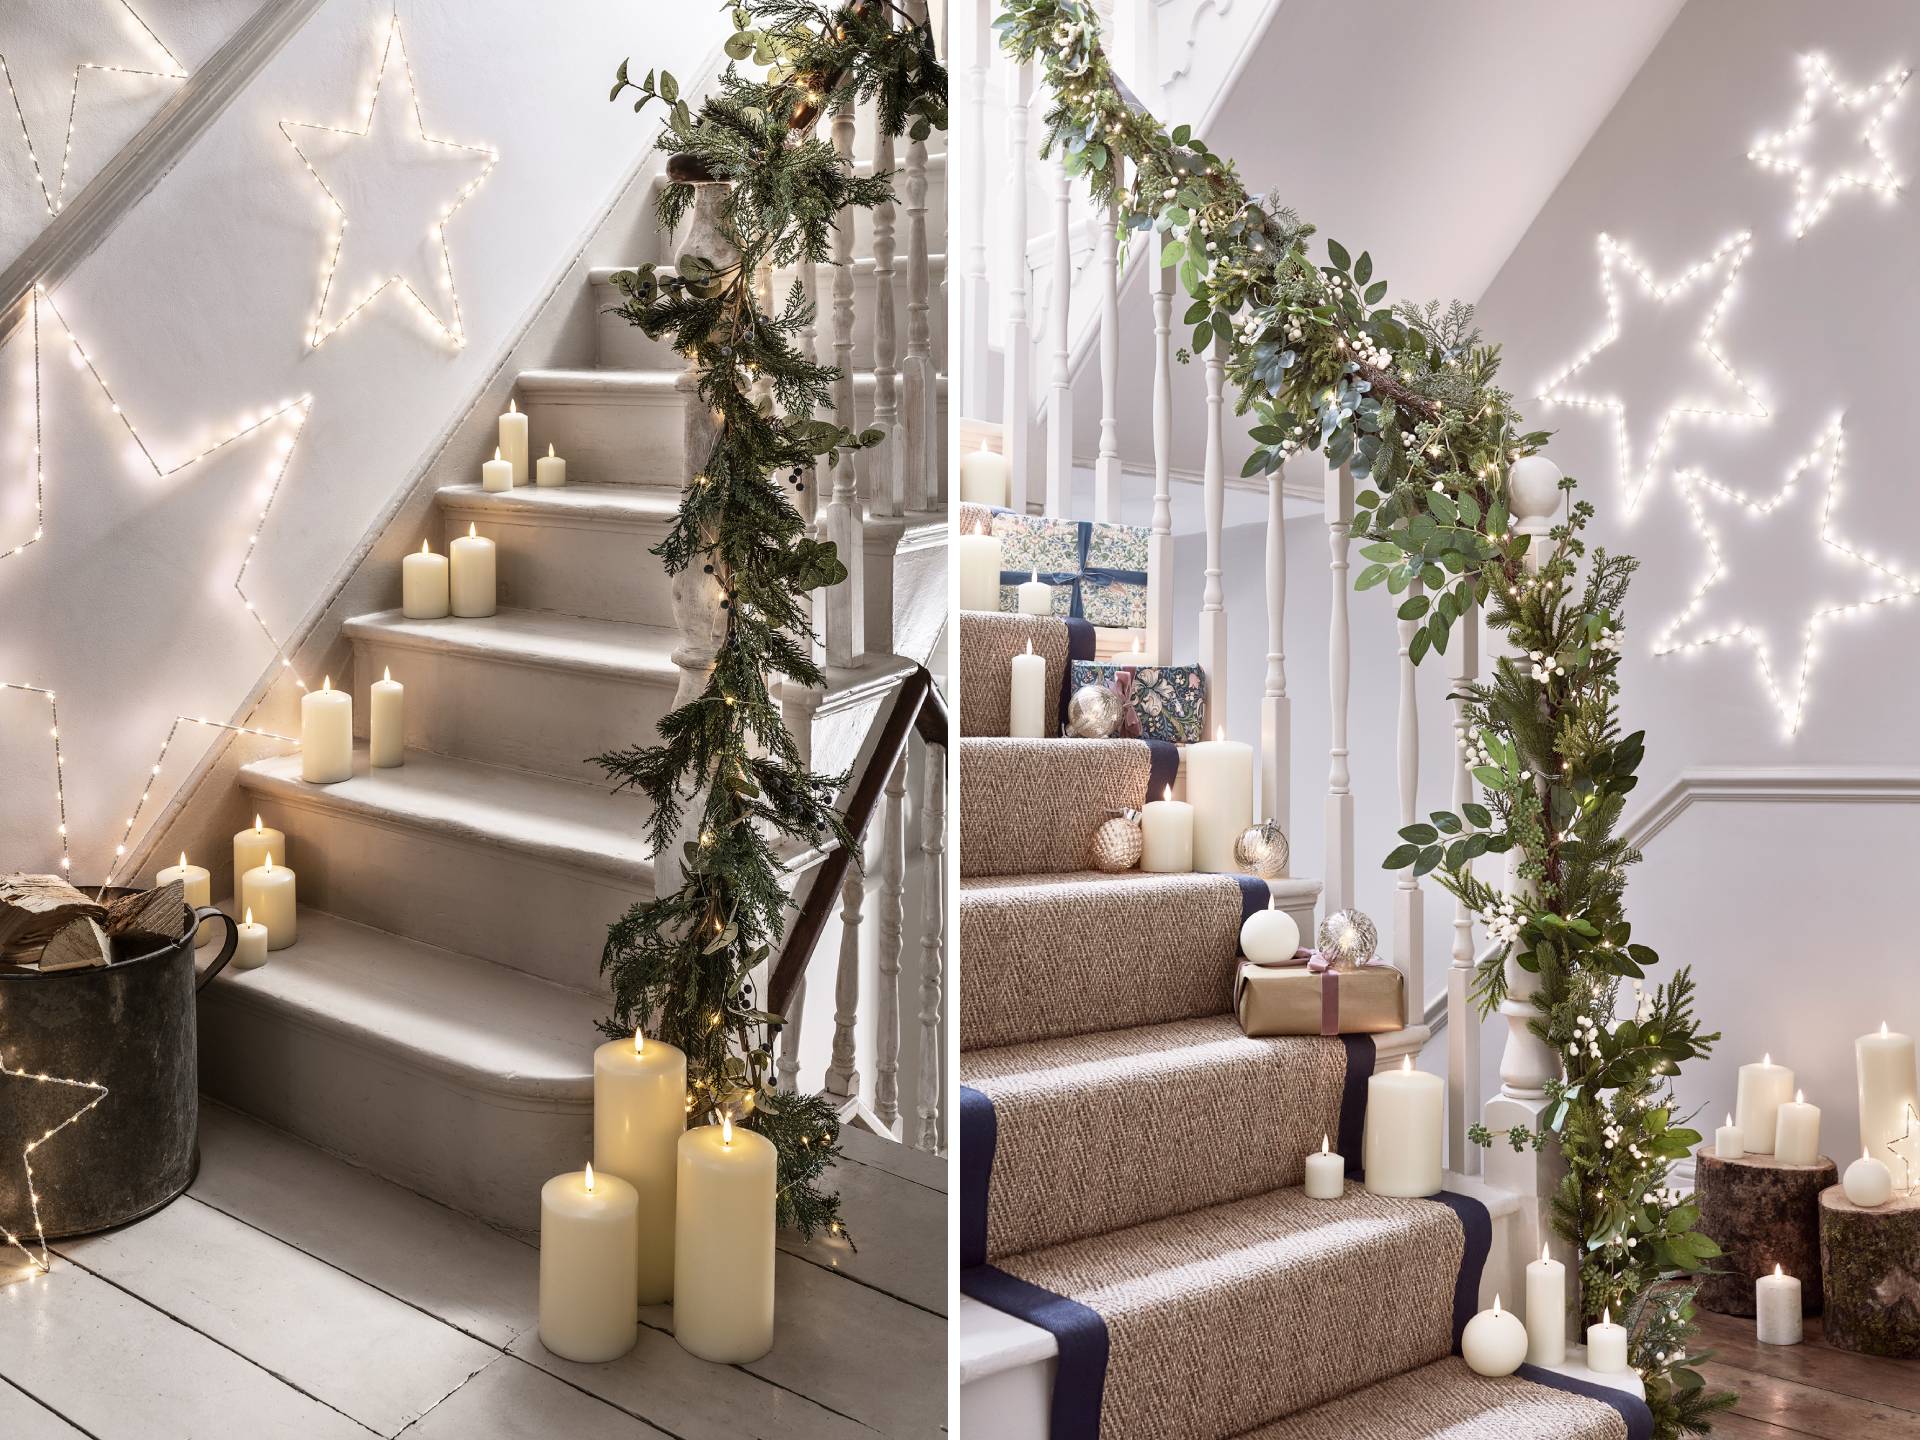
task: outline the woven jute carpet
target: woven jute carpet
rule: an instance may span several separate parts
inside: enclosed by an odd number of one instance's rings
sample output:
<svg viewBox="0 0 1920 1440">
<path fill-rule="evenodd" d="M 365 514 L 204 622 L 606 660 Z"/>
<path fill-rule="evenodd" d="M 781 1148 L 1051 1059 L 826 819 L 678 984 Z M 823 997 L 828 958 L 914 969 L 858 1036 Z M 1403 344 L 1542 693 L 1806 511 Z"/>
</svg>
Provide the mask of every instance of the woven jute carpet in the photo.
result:
<svg viewBox="0 0 1920 1440">
<path fill-rule="evenodd" d="M 1011 660 L 1029 647 L 1046 661 L 1046 730 L 1050 735 L 1057 734 L 1058 700 L 1065 684 L 1069 654 L 1069 628 L 1064 620 L 1043 616 L 961 611 L 958 622 L 960 675 L 959 702 L 961 735 L 1006 737 L 1010 732 Z"/>
<path fill-rule="evenodd" d="M 1450 1357 L 1246 1434 L 1239 1440 L 1630 1440 L 1630 1427 L 1620 1408 L 1607 1401 L 1519 1376 L 1492 1378 L 1477 1376 L 1458 1358 Z M 1636 1408 L 1630 1400 L 1623 1403 L 1629 1412 Z"/>
<path fill-rule="evenodd" d="M 1155 748 L 1140 740 L 1034 740 L 962 738 L 959 744 L 960 796 L 960 858 L 962 875 L 1027 875 L 1087 870 L 1091 864 L 1093 833 L 1118 810 L 1144 805 L 1154 771 Z"/>
</svg>

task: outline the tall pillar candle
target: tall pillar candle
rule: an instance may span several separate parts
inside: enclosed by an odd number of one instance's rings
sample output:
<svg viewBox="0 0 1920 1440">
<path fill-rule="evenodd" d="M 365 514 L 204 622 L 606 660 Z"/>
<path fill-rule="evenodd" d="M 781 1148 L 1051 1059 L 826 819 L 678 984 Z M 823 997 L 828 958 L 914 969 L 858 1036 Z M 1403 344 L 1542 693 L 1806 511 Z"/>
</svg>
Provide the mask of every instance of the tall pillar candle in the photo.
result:
<svg viewBox="0 0 1920 1440">
<path fill-rule="evenodd" d="M 1862 1145 L 1874 1156 L 1883 1155 L 1885 1146 L 1903 1133 L 1906 1106 L 1912 1104 L 1920 1109 L 1920 1095 L 1916 1089 L 1915 1043 L 1910 1035 L 1890 1031 L 1883 1021 L 1878 1034 L 1863 1036 L 1856 1040 L 1856 1052 L 1860 1137 Z"/>
<path fill-rule="evenodd" d="M 1784 1345 L 1799 1344 L 1802 1339 L 1802 1282 L 1796 1277 L 1785 1276 L 1781 1266 L 1776 1264 L 1774 1274 L 1757 1276 L 1755 1284 L 1756 1337 L 1761 1344 Z"/>
<path fill-rule="evenodd" d="M 542 1346 L 559 1357 L 582 1363 L 603 1363 L 624 1355 L 636 1344 L 638 1320 L 633 1284 L 638 1241 L 637 1198 L 634 1188 L 620 1177 L 596 1172 L 590 1163 L 580 1172 L 566 1172 L 547 1181 L 541 1190 L 538 1332 Z"/>
<path fill-rule="evenodd" d="M 182 881 L 187 907 L 194 909 L 210 906 L 210 872 L 204 867 L 190 864 L 183 850 L 176 866 L 167 867 L 156 872 L 155 887 L 165 886 L 175 880 Z M 215 922 L 199 922 L 196 934 L 196 946 L 208 943 L 215 931 Z"/>
<path fill-rule="evenodd" d="M 1014 738 L 1044 738 L 1047 733 L 1046 719 L 1048 710 L 1045 658 L 1033 653 L 1032 643 L 1028 640 L 1026 652 L 1011 657 L 1011 682 L 1009 735 Z"/>
<path fill-rule="evenodd" d="M 1001 508 L 1008 505 L 1008 462 L 1003 456 L 990 450 L 984 441 L 978 450 L 961 456 L 960 501 Z"/>
<path fill-rule="evenodd" d="M 1788 1102 L 1794 1090 L 1794 1077 L 1791 1068 L 1773 1064 L 1769 1052 L 1760 1063 L 1741 1065 L 1738 1072 L 1735 1124 L 1740 1128 L 1745 1150 L 1754 1154 L 1773 1154 L 1779 1106 Z"/>
<path fill-rule="evenodd" d="M 352 702 L 349 693 L 333 690 L 328 675 L 320 691 L 309 691 L 301 699 L 302 778 L 309 784 L 337 783 L 351 778 L 353 771 Z"/>
<path fill-rule="evenodd" d="M 295 871 L 277 863 L 269 855 L 263 865 L 246 872 L 238 879 L 236 900 L 244 913 L 251 911 L 255 922 L 267 927 L 268 950 L 286 949 L 297 939 L 297 895 Z"/>
<path fill-rule="evenodd" d="M 467 619 L 494 615 L 496 606 L 496 559 L 495 544 L 490 538 L 477 536 L 477 524 L 470 522 L 469 536 L 456 538 L 451 545 L 451 613 Z"/>
<path fill-rule="evenodd" d="M 566 485 L 566 461 L 564 457 L 558 457 L 552 444 L 550 442 L 548 454 L 537 459 L 535 465 L 535 483 L 538 488 L 560 488 Z"/>
<path fill-rule="evenodd" d="M 677 1142 L 677 1212 L 675 1232 L 674 1329 L 676 1340 L 692 1354 L 715 1363 L 741 1364 L 760 1358 L 772 1347 L 774 1320 L 775 1148 L 768 1140 L 723 1118 L 722 1124 L 691 1128 Z"/>
<path fill-rule="evenodd" d="M 284 832 L 277 828 L 264 825 L 262 817 L 257 813 L 253 825 L 233 834 L 233 881 L 237 897 L 239 880 L 246 872 L 261 865 L 270 853 L 280 864 L 287 864 L 290 859 Z"/>
<path fill-rule="evenodd" d="M 1794 1100 L 1781 1105 L 1777 1112 L 1774 1151 L 1775 1159 L 1785 1164 L 1812 1165 L 1819 1161 L 1820 1108 L 1804 1102 L 1804 1093 L 1796 1091 Z"/>
<path fill-rule="evenodd" d="M 1140 867 L 1144 873 L 1185 873 L 1193 870 L 1193 810 L 1189 803 L 1172 799 L 1171 786 L 1166 786 L 1161 799 L 1148 802 L 1142 810 L 1142 852 Z"/>
<path fill-rule="evenodd" d="M 498 453 L 511 465 L 512 485 L 525 485 L 528 478 L 528 417 L 517 410 L 517 401 L 510 396 L 509 411 L 500 415 L 498 423 Z"/>
<path fill-rule="evenodd" d="M 632 1039 L 610 1041 L 596 1048 L 594 1059 L 594 1157 L 597 1168 L 631 1183 L 638 1197 L 637 1293 L 640 1304 L 658 1304 L 672 1300 L 675 1242 L 677 1142 L 686 1129 L 686 1057 L 679 1048 L 636 1032 Z"/>
<path fill-rule="evenodd" d="M 1363 1148 L 1366 1189 L 1375 1194 L 1396 1197 L 1425 1197 L 1438 1193 L 1442 1186 L 1442 1146 L 1444 1127 L 1445 1086 L 1442 1077 L 1413 1069 L 1409 1055 L 1398 1070 L 1377 1073 L 1369 1077 Z"/>
<path fill-rule="evenodd" d="M 1226 740 L 1219 733 L 1214 740 L 1190 744 L 1186 751 L 1186 796 L 1194 811 L 1194 870 L 1209 873 L 1236 873 L 1239 868 L 1233 856 L 1237 838 L 1252 824 L 1253 788 L 1253 757 L 1251 745 Z"/>
<path fill-rule="evenodd" d="M 481 471 L 483 492 L 500 493 L 514 489 L 515 480 L 512 463 L 505 458 L 500 447 L 496 447 L 495 455 L 492 459 L 484 462 Z"/>
<path fill-rule="evenodd" d="M 1626 1372 L 1628 1365 L 1628 1336 L 1625 1327 L 1611 1321 L 1610 1309 L 1603 1310 L 1603 1320 L 1587 1327 L 1586 1333 L 1587 1365 L 1591 1371 L 1602 1374 Z"/>
<path fill-rule="evenodd" d="M 404 764 L 404 685 L 392 679 L 390 668 L 386 668 L 382 679 L 369 686 L 369 765 L 374 768 L 396 768 Z"/>
<path fill-rule="evenodd" d="M 1050 584 L 1038 580 L 1037 571 L 1033 571 L 1028 582 L 1021 582 L 1017 588 L 1018 612 L 1024 615 L 1037 616 L 1050 616 L 1053 612 L 1053 592 Z"/>
<path fill-rule="evenodd" d="M 410 619 L 443 619 L 449 614 L 450 602 L 448 559 L 431 552 L 427 541 L 423 540 L 420 552 L 406 556 L 403 562 L 403 615 Z"/>
<path fill-rule="evenodd" d="M 1544 1243 L 1540 1259 L 1527 1264 L 1525 1276 L 1525 1325 L 1527 1334 L 1526 1361 L 1537 1366 L 1554 1367 L 1564 1362 L 1566 1353 L 1566 1270 L 1562 1263 L 1552 1258 Z"/>
<path fill-rule="evenodd" d="M 956 540 L 960 587 L 959 608 L 970 611 L 998 611 L 1000 606 L 1001 564 L 1002 547 L 1000 538 L 992 535 L 962 534 Z"/>
</svg>

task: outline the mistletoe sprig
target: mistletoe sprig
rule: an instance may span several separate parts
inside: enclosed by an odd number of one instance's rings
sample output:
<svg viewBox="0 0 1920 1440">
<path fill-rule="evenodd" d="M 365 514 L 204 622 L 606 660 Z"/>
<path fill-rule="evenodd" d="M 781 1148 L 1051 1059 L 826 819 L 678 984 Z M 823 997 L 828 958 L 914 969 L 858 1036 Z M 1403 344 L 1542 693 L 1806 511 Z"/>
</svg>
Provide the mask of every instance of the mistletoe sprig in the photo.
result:
<svg viewBox="0 0 1920 1440">
<path fill-rule="evenodd" d="M 688 1054 L 690 1123 L 707 1123 L 724 1110 L 770 1139 L 778 1151 L 778 1219 L 809 1237 L 822 1230 L 844 1236 L 838 1198 L 817 1184 L 838 1154 L 839 1120 L 824 1098 L 778 1090 L 773 1051 L 783 1018 L 760 1005 L 752 973 L 770 960 L 785 926 L 781 845 L 854 844 L 834 803 L 847 777 L 813 774 L 803 764 L 768 683 L 775 674 L 812 687 L 826 680 L 811 654 L 811 592 L 848 576 L 832 543 L 816 539 L 792 499 L 820 459 L 833 467 L 885 437 L 814 418 L 828 408 L 837 370 L 808 360 L 798 345 L 815 307 L 798 282 L 772 306 L 755 295 L 755 276 L 802 262 L 829 263 L 834 229 L 848 209 L 891 202 L 890 175 L 862 176 L 811 130 L 823 110 L 871 100 L 881 126 L 920 137 L 946 122 L 945 79 L 928 26 L 883 0 L 858 0 L 836 11 L 801 0 L 750 0 L 733 8 L 727 55 L 763 68 L 756 78 L 730 63 L 713 95 L 694 108 L 670 73 L 650 71 L 636 83 L 621 62 L 610 99 L 636 91 L 636 113 L 658 101 L 667 117 L 656 146 L 671 157 L 658 219 L 670 233 L 688 213 L 700 181 L 728 186 L 718 217 L 730 254 L 682 254 L 671 267 L 647 265 L 615 274 L 622 317 L 687 358 L 718 429 L 667 535 L 653 551 L 676 578 L 694 567 L 717 593 L 725 624 L 705 687 L 659 722 L 657 741 L 593 757 L 620 789 L 635 789 L 651 800 L 650 838 L 657 856 L 679 843 L 685 880 L 678 889 L 636 904 L 610 928 L 602 959 L 614 1004 L 601 1029 L 616 1037 L 643 1027 Z"/>
<path fill-rule="evenodd" d="M 1614 1024 L 1620 984 L 1640 981 L 1659 956 L 1633 938 L 1624 913 L 1624 871 L 1640 857 L 1616 832 L 1645 747 L 1642 734 L 1619 732 L 1616 666 L 1631 557 L 1587 554 L 1582 535 L 1593 510 L 1582 502 L 1539 543 L 1514 524 L 1508 490 L 1511 467 L 1546 444 L 1546 433 L 1528 430 L 1497 379 L 1501 353 L 1478 335 L 1469 307 L 1392 305 L 1370 254 L 1330 241 L 1311 254 L 1312 227 L 1271 198 L 1248 193 L 1232 163 L 1183 126 L 1167 130 L 1129 95 L 1106 59 L 1093 0 L 1004 0 L 995 25 L 1005 49 L 1042 67 L 1054 101 L 1044 118 L 1045 146 L 1117 213 L 1127 241 L 1153 234 L 1186 295 L 1191 353 L 1219 359 L 1256 445 L 1243 474 L 1271 474 L 1301 450 L 1318 451 L 1369 484 L 1354 499 L 1363 560 L 1356 589 L 1385 588 L 1414 630 L 1410 659 L 1445 652 L 1456 624 L 1481 612 L 1514 650 L 1462 694 L 1482 799 L 1405 828 L 1386 865 L 1431 874 L 1485 922 L 1496 945 L 1477 971 L 1476 997 L 1485 1011 L 1505 997 L 1505 958 L 1540 977 L 1536 1030 L 1559 1054 L 1566 1078 L 1551 1082 L 1543 1127 L 1498 1137 L 1521 1149 L 1557 1141 L 1570 1170 L 1553 1208 L 1557 1229 L 1578 1251 L 1583 1311 L 1593 1320 L 1607 1307 L 1634 1323 L 1633 1350 L 1661 1436 L 1700 1431 L 1734 1396 L 1709 1393 L 1685 1354 L 1693 1319 L 1691 1277 L 1719 1253 L 1695 1228 L 1698 1212 L 1665 1189 L 1668 1166 L 1700 1140 L 1672 1111 L 1671 1076 L 1718 1040 L 1697 1025 L 1688 971 L 1641 995 L 1634 1019 Z M 1474 875 L 1478 859 L 1511 852 L 1522 885 L 1505 895 Z"/>
</svg>

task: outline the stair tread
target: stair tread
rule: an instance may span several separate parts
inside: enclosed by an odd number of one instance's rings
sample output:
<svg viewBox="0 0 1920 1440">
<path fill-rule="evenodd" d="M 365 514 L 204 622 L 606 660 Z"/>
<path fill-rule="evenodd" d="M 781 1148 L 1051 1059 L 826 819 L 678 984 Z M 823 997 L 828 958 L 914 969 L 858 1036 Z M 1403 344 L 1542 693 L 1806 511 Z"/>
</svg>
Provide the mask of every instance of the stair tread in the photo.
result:
<svg viewBox="0 0 1920 1440">
<path fill-rule="evenodd" d="M 679 672 L 671 658 L 678 639 L 676 630 L 628 622 L 578 617 L 550 611 L 503 609 L 485 618 L 408 619 L 401 610 L 391 610 L 349 619 L 344 629 L 349 638 L 412 648 L 463 654 L 477 658 L 571 670 L 639 681 L 675 683 Z"/>
<path fill-rule="evenodd" d="M 628 484 L 570 484 L 554 487 L 518 486 L 506 491 L 489 492 L 476 483 L 444 486 L 437 492 L 440 505 L 465 512 L 481 511 L 584 523 L 667 524 L 679 513 L 679 491 L 672 487 Z"/>
<path fill-rule="evenodd" d="M 301 780 L 301 758 L 298 752 L 251 762 L 239 772 L 245 788 L 289 801 L 322 806 L 373 820 L 404 825 L 649 884 L 653 867 L 644 827 L 648 812 L 642 799 L 589 785 L 427 752 L 408 751 L 401 767 L 371 769 L 364 745 L 355 746 L 353 777 L 333 785 L 312 785 Z"/>
<path fill-rule="evenodd" d="M 213 983 L 216 992 L 239 1002 L 270 1006 L 301 1020 L 376 1046 L 474 1088 L 517 1098 L 584 1103 L 591 1101 L 594 1025 L 607 1009 L 606 999 L 499 965 L 364 926 L 323 911 L 301 907 L 297 944 L 271 953 L 267 965 L 246 972 L 227 968 Z"/>
<path fill-rule="evenodd" d="M 681 396 L 675 386 L 684 370 L 607 368 L 556 368 L 523 370 L 516 376 L 516 389 L 528 398 L 618 403 L 680 403 Z M 871 368 L 859 367 L 852 374 L 855 391 L 865 392 L 875 387 L 875 376 Z M 935 389 L 941 395 L 946 394 L 948 377 L 944 372 L 936 374 Z"/>
<path fill-rule="evenodd" d="M 1149 800 L 1154 758 L 1149 745 L 1138 739 L 1020 739 L 968 734 L 964 719 L 958 746 L 962 876 L 999 873 L 1032 875 L 1052 870 L 1085 870 L 1092 860 L 1094 836 L 1101 825 L 1123 808 L 1139 808 Z M 963 657 L 961 681 L 963 698 L 970 668 Z"/>
</svg>

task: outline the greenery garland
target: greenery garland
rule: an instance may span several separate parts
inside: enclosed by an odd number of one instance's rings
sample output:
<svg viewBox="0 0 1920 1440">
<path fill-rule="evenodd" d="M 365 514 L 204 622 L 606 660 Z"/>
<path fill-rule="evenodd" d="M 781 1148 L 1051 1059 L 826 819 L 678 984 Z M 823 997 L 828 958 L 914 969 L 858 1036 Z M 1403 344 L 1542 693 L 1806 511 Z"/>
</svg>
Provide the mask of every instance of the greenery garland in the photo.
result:
<svg viewBox="0 0 1920 1440">
<path fill-rule="evenodd" d="M 633 907 L 610 928 L 601 963 L 612 984 L 613 1012 L 601 1028 L 614 1037 L 642 1028 L 687 1052 L 690 1124 L 708 1123 L 724 1109 L 771 1140 L 778 1150 L 778 1220 L 809 1237 L 822 1229 L 844 1236 L 838 1199 L 816 1183 L 838 1153 L 838 1118 L 825 1098 L 777 1090 L 773 1051 L 783 1018 L 758 1005 L 752 978 L 784 933 L 781 842 L 854 844 L 833 802 L 847 779 L 807 771 L 768 685 L 772 675 L 816 687 L 826 678 L 811 655 L 811 592 L 848 577 L 832 543 L 815 539 L 792 499 L 822 457 L 832 466 L 884 438 L 877 429 L 856 434 L 814 415 L 828 408 L 838 370 L 809 361 L 797 343 L 815 308 L 797 282 L 779 305 L 763 308 L 753 286 L 760 268 L 829 262 L 829 244 L 845 210 L 892 202 L 890 175 L 857 176 L 848 160 L 811 132 L 820 113 L 870 100 L 881 128 L 919 140 L 946 123 L 946 79 L 928 26 L 884 0 L 858 0 L 836 11 L 805 0 L 750 0 L 732 7 L 727 56 L 765 68 L 757 79 L 729 64 L 714 95 L 694 110 L 666 71 L 633 81 L 623 60 L 610 99 L 636 90 L 635 112 L 658 100 L 669 115 L 656 147 L 672 157 L 658 212 L 662 230 L 672 231 L 694 202 L 694 178 L 728 183 L 720 222 L 738 258 L 682 255 L 671 269 L 648 265 L 615 274 L 623 317 L 688 358 L 698 375 L 697 400 L 715 411 L 719 432 L 656 554 L 675 577 L 697 563 L 719 588 L 726 626 L 705 688 L 660 721 L 658 742 L 593 757 L 621 789 L 637 789 L 653 803 L 649 834 L 657 856 L 682 842 L 684 884 Z"/>
<path fill-rule="evenodd" d="M 1543 1128 L 1499 1138 L 1520 1148 L 1557 1142 L 1569 1166 L 1552 1218 L 1577 1255 L 1582 1312 L 1590 1322 L 1608 1308 L 1631 1327 L 1632 1363 L 1644 1377 L 1659 1436 L 1701 1432 L 1734 1395 L 1707 1392 L 1691 1349 L 1695 1276 L 1720 1250 L 1696 1229 L 1697 1207 L 1665 1188 L 1668 1168 L 1702 1139 L 1673 1113 L 1672 1078 L 1682 1062 L 1707 1055 L 1717 1038 L 1697 1025 L 1688 970 L 1640 996 L 1640 979 L 1659 957 L 1632 937 L 1623 906 L 1625 869 L 1640 856 L 1615 833 L 1644 750 L 1642 733 L 1621 734 L 1616 713 L 1622 610 L 1635 560 L 1584 546 L 1592 506 L 1577 501 L 1530 570 L 1528 537 L 1509 525 L 1508 470 L 1549 438 L 1524 428 L 1508 394 L 1495 386 L 1499 348 L 1481 342 L 1468 307 L 1388 307 L 1371 258 L 1328 240 L 1324 265 L 1308 257 L 1309 224 L 1241 185 L 1231 164 L 1181 125 L 1169 133 L 1120 86 L 1102 48 L 1092 0 L 1005 0 L 995 26 L 1010 53 L 1041 64 L 1054 102 L 1045 118 L 1046 146 L 1120 214 L 1123 235 L 1154 230 L 1189 297 L 1193 354 L 1220 353 L 1257 446 L 1243 474 L 1272 473 L 1300 449 L 1318 450 L 1371 485 L 1355 497 L 1356 529 L 1366 542 L 1355 587 L 1404 595 L 1397 616 L 1417 623 L 1410 659 L 1445 651 L 1453 625 L 1479 607 L 1517 653 L 1495 661 L 1490 681 L 1464 689 L 1472 761 L 1485 800 L 1406 828 L 1385 865 L 1429 873 L 1484 921 L 1496 946 L 1476 970 L 1475 995 L 1484 1015 L 1504 998 L 1506 956 L 1540 977 L 1538 1033 L 1558 1054 L 1565 1078 L 1550 1081 Z M 1517 850 L 1521 893 L 1505 896 L 1473 876 L 1476 858 Z M 1614 1023 L 1619 985 L 1630 978 L 1640 999 L 1633 1018 Z"/>
</svg>

